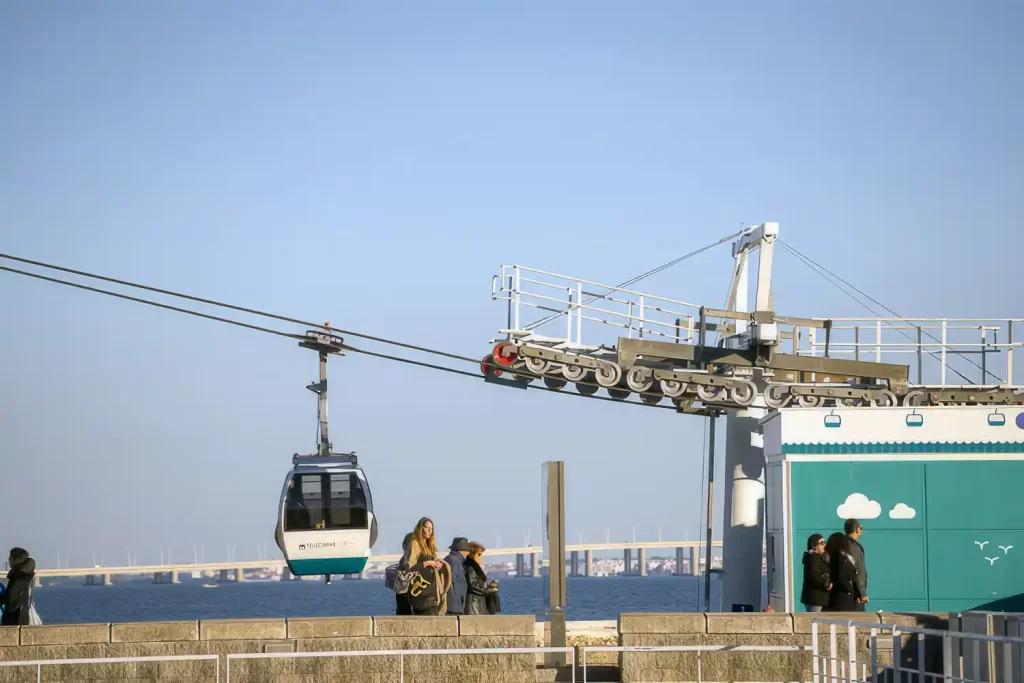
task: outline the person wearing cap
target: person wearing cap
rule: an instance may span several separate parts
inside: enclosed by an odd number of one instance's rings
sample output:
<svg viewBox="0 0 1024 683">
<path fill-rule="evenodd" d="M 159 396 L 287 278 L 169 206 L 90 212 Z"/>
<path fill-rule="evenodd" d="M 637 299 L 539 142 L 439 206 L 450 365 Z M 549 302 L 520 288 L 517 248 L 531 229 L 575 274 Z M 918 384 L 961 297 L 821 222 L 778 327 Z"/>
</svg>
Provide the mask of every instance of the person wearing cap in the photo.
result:
<svg viewBox="0 0 1024 683">
<path fill-rule="evenodd" d="M 456 537 L 449 548 L 450 552 L 445 559 L 451 569 L 452 583 L 447 596 L 447 615 L 464 615 L 468 588 L 465 563 L 466 559 L 470 553 L 471 547 L 466 537 Z"/>
</svg>

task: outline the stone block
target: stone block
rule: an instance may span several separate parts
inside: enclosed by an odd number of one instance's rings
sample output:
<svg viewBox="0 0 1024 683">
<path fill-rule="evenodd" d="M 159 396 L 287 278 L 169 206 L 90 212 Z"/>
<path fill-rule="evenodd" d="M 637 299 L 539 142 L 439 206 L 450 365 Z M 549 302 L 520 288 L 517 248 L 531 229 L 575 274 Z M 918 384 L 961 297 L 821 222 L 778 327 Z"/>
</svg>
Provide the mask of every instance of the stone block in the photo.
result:
<svg viewBox="0 0 1024 683">
<path fill-rule="evenodd" d="M 248 620 L 205 620 L 200 622 L 200 639 L 208 641 L 225 640 L 283 640 L 287 638 L 287 622 L 283 619 L 252 619 Z"/>
<path fill-rule="evenodd" d="M 863 622 L 875 624 L 879 623 L 877 613 L 853 612 L 840 612 L 816 613 L 798 612 L 791 615 L 793 619 L 793 633 L 808 634 L 812 632 L 811 624 L 813 619 L 822 619 Z M 820 635 L 829 631 L 829 625 L 819 624 L 818 631 Z M 839 626 L 836 630 L 846 633 L 846 626 Z"/>
<path fill-rule="evenodd" d="M 15 627 L 0 627 L 0 647 L 17 647 L 20 643 L 20 632 L 19 627 L 13 626 Z"/>
<path fill-rule="evenodd" d="M 386 617 L 373 617 L 374 635 L 381 637 L 457 637 L 459 626 L 457 617 L 437 616 L 438 617 L 417 616 L 409 617 L 388 616 Z"/>
<path fill-rule="evenodd" d="M 287 638 L 293 639 L 333 638 L 346 637 L 368 637 L 373 635 L 373 621 L 371 617 L 345 617 L 341 618 L 325 618 L 291 619 L 287 620 Z"/>
<path fill-rule="evenodd" d="M 620 634 L 647 633 L 707 633 L 707 615 L 700 613 L 624 613 L 619 615 L 618 628 Z"/>
<path fill-rule="evenodd" d="M 533 636 L 535 628 L 535 618 L 531 616 L 470 615 L 458 617 L 459 627 L 459 635 L 464 636 Z"/>
<path fill-rule="evenodd" d="M 49 625 L 20 627 L 20 644 L 24 646 L 45 645 L 69 645 L 103 643 L 110 643 L 110 624 L 88 624 L 84 625 Z"/>
<path fill-rule="evenodd" d="M 759 634 L 764 633 L 776 633 L 780 634 L 793 633 L 793 620 L 791 615 L 787 613 L 710 613 L 706 615 L 707 621 L 707 633 Z"/>
<path fill-rule="evenodd" d="M 187 621 L 185 622 L 151 622 L 111 624 L 111 643 L 173 642 L 180 641 L 199 641 L 199 621 Z"/>
</svg>

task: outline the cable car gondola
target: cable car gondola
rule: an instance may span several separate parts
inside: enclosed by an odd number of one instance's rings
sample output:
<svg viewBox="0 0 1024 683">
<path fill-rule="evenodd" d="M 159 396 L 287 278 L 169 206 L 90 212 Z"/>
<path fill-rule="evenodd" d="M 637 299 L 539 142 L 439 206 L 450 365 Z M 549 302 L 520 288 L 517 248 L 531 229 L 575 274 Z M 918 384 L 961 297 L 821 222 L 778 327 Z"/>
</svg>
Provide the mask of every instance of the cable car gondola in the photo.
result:
<svg viewBox="0 0 1024 683">
<path fill-rule="evenodd" d="M 324 575 L 328 583 L 332 574 L 359 574 L 364 570 L 377 537 L 377 527 L 368 480 L 354 453 L 333 453 L 328 435 L 326 366 L 328 354 L 342 355 L 343 340 L 334 334 L 310 331 L 300 345 L 320 352 L 320 381 L 306 387 L 318 395 L 319 440 L 317 453 L 310 455 L 293 455 L 292 468 L 285 478 L 279 501 L 275 539 L 292 574 L 298 576 Z"/>
<path fill-rule="evenodd" d="M 357 574 L 362 572 L 368 560 L 377 535 L 377 525 L 373 512 L 371 492 L 364 472 L 359 466 L 356 454 L 341 454 L 301 456 L 293 455 L 293 468 L 286 476 L 281 494 L 277 542 L 293 575 L 302 576 L 307 575 Z"/>
</svg>

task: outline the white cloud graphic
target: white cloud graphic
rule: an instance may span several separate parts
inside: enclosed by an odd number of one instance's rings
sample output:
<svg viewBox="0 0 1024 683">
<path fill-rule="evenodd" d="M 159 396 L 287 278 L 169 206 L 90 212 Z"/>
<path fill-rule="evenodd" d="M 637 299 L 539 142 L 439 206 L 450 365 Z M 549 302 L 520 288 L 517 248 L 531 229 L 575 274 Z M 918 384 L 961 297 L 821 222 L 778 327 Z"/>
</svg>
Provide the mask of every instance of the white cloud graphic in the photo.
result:
<svg viewBox="0 0 1024 683">
<path fill-rule="evenodd" d="M 888 512 L 889 519 L 913 519 L 916 515 L 916 510 L 906 504 L 901 502 L 896 504 L 893 509 Z"/>
<path fill-rule="evenodd" d="M 838 516 L 843 519 L 851 518 L 868 519 L 874 519 L 880 516 L 881 512 L 881 506 L 877 501 L 869 500 L 869 498 L 863 494 L 859 493 L 852 493 L 846 499 L 844 503 L 837 507 L 836 511 Z"/>
</svg>

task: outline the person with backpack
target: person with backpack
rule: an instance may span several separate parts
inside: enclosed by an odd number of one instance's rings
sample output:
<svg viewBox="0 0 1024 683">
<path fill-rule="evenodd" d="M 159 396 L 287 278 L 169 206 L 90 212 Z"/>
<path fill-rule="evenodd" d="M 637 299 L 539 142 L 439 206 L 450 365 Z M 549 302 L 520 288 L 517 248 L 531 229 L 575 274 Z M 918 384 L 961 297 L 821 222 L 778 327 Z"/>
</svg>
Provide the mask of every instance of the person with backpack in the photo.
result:
<svg viewBox="0 0 1024 683">
<path fill-rule="evenodd" d="M 407 595 L 396 592 L 396 616 L 412 615 L 411 607 L 409 603 Z M 399 568 L 398 564 L 387 567 L 385 574 L 385 586 L 394 590 Z M 403 555 L 407 552 L 413 535 L 412 533 L 408 533 L 403 540 L 402 545 Z"/>
<path fill-rule="evenodd" d="M 28 552 L 21 548 L 13 548 L 10 552 L 8 563 L 10 569 L 7 577 L 8 581 L 3 603 L 3 613 L 0 623 L 5 626 L 21 626 L 30 624 L 31 600 L 31 588 L 35 575 L 36 561 L 30 557 Z"/>
<path fill-rule="evenodd" d="M 399 563 L 395 587 L 396 593 L 406 596 L 412 615 L 444 615 L 447 610 L 447 595 L 452 579 L 451 570 L 444 561 L 437 559 L 437 549 L 432 520 L 425 517 L 420 519 L 414 530 L 408 547 Z"/>
<path fill-rule="evenodd" d="M 456 537 L 449 548 L 450 552 L 445 560 L 451 571 L 452 582 L 447 594 L 447 615 L 461 615 L 465 613 L 467 598 L 467 574 L 466 559 L 471 549 L 467 538 L 461 537 Z"/>
</svg>

